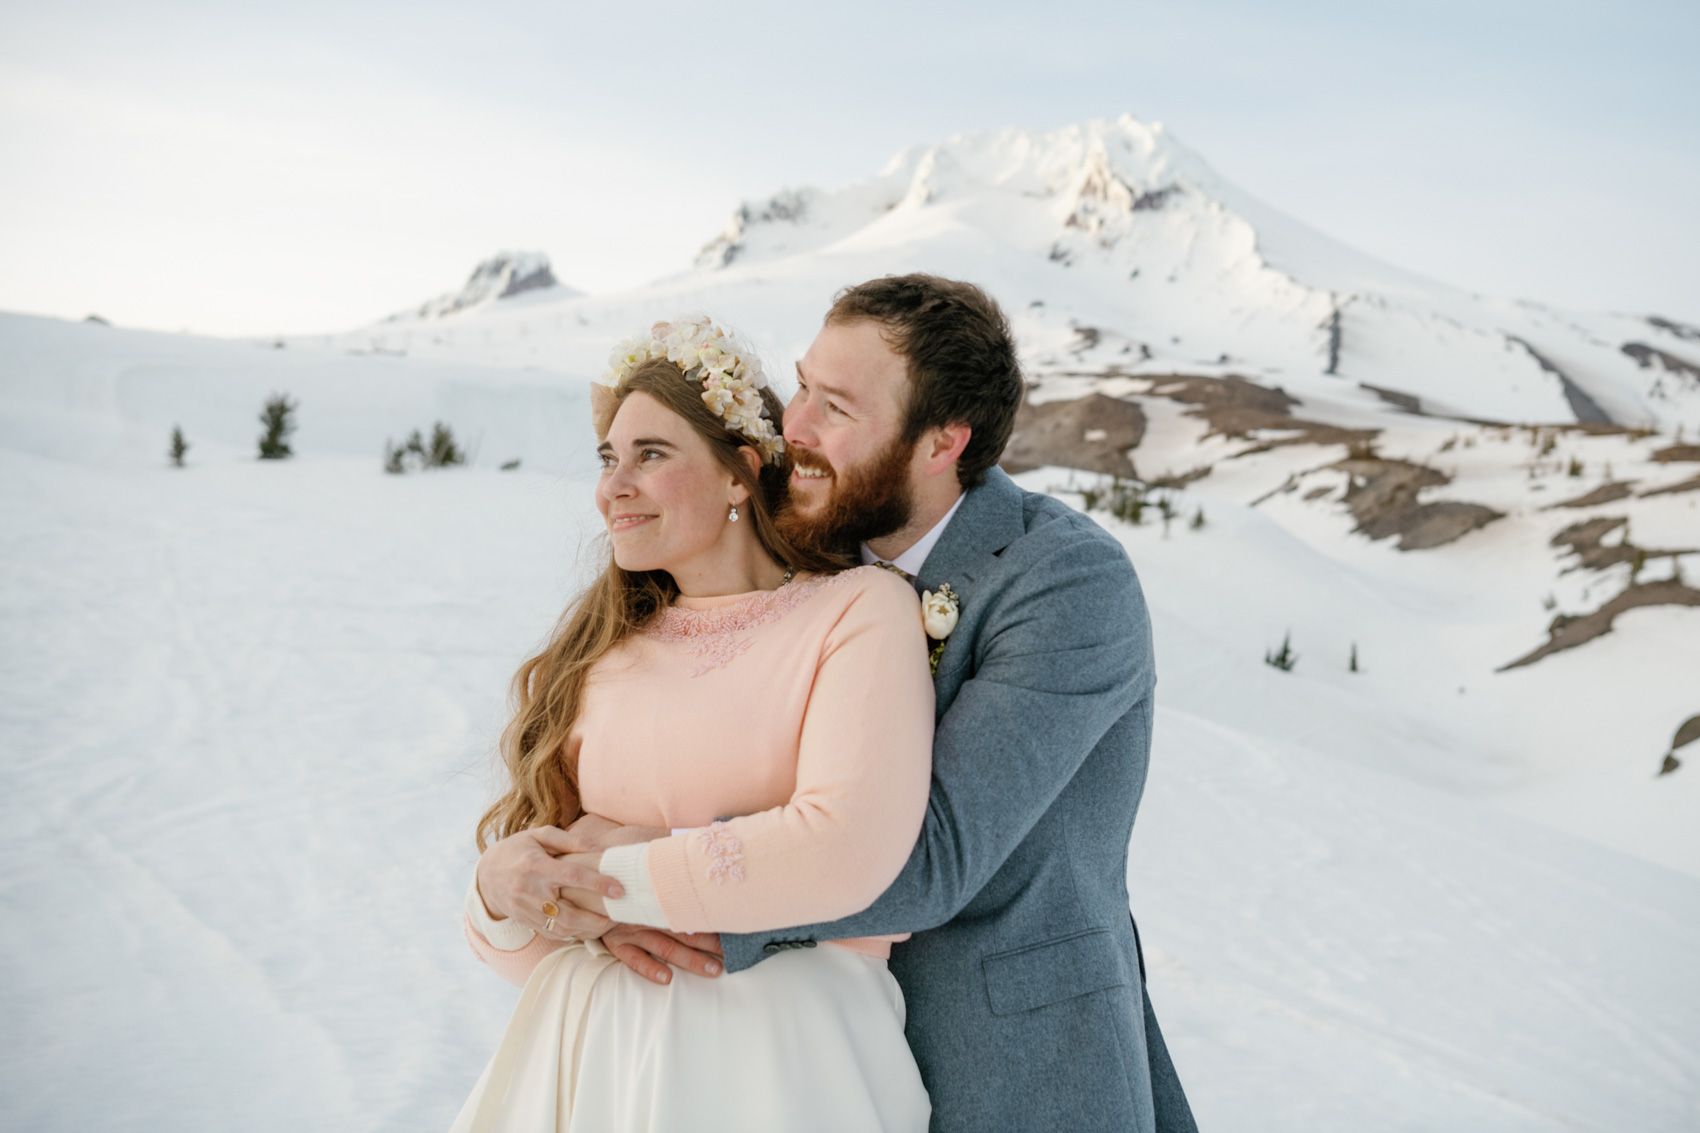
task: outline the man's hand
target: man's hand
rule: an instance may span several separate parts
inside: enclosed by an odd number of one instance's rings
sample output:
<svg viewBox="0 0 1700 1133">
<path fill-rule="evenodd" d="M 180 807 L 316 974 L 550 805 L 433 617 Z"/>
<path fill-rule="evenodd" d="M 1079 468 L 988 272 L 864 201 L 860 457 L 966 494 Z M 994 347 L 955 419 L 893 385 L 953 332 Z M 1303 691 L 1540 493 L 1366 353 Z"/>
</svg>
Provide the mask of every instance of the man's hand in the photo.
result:
<svg viewBox="0 0 1700 1133">
<path fill-rule="evenodd" d="M 705 977 L 715 977 L 722 971 L 721 950 L 718 934 L 674 934 L 662 929 L 616 924 L 602 936 L 602 943 L 617 959 L 642 976 L 662 985 L 670 983 L 672 976 L 671 965 Z"/>
<path fill-rule="evenodd" d="M 624 894 L 618 882 L 595 871 L 594 860 L 557 858 L 568 851 L 565 832 L 552 825 L 521 830 L 486 848 L 477 865 L 477 883 L 480 896 L 494 919 L 512 918 L 549 939 L 565 940 L 600 935 L 613 923 L 603 916 L 574 906 L 561 896 L 562 889 L 588 890 L 600 895 L 618 897 Z M 546 902 L 553 902 L 560 910 L 549 929 L 544 928 L 548 919 L 541 909 Z"/>
<path fill-rule="evenodd" d="M 567 827 L 558 852 L 575 853 L 598 853 L 613 847 L 652 841 L 669 836 L 670 832 L 667 828 L 624 826 L 593 814 L 585 814 Z"/>
</svg>

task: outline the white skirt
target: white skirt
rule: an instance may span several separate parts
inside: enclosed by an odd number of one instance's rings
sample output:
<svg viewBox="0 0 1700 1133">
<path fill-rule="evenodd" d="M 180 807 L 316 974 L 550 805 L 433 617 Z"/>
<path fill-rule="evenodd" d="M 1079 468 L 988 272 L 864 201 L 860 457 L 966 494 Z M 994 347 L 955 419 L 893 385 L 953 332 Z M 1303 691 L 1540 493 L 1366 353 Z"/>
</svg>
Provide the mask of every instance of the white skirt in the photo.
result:
<svg viewBox="0 0 1700 1133">
<path fill-rule="evenodd" d="M 782 952 L 743 972 L 707 979 L 678 971 L 669 985 L 656 985 L 609 957 L 575 945 L 546 956 L 529 978 L 507 1030 L 452 1127 L 452 1133 L 575 1133 L 762 1131 L 772 1130 L 925 1131 L 932 1110 L 903 1033 L 906 1006 L 885 961 L 843 948 L 826 945 Z"/>
</svg>

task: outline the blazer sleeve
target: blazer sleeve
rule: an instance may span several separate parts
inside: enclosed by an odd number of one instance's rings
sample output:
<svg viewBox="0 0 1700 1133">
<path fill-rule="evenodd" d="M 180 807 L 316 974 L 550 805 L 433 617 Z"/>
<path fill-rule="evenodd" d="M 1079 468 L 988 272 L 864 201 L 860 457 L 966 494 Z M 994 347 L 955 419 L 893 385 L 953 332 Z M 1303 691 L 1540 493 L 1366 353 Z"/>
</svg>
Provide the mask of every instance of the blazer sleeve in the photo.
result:
<svg viewBox="0 0 1700 1133">
<path fill-rule="evenodd" d="M 940 719 L 934 746 L 931 790 L 921 834 L 893 883 L 863 912 L 800 930 L 811 939 L 835 939 L 918 932 L 943 924 L 959 913 L 1000 868 L 1052 804 L 1114 723 L 1155 690 L 1155 670 L 1148 611 L 1133 567 L 1120 545 L 1096 529 L 1056 541 L 1039 560 L 1012 574 L 981 626 L 976 669 Z M 764 959 L 773 934 L 721 935 L 727 971 L 739 971 Z M 1135 770 L 1142 784 L 1146 767 Z"/>
<path fill-rule="evenodd" d="M 927 803 L 933 742 L 934 694 L 927 661 L 928 647 L 913 589 L 892 573 L 867 567 L 843 583 L 858 587 L 825 637 L 802 721 L 794 792 L 787 804 L 633 847 L 605 852 L 602 869 L 618 877 L 623 854 L 645 864 L 655 902 L 609 901 L 609 916 L 630 923 L 653 923 L 677 932 L 712 932 L 774 929 L 839 917 L 865 908 L 896 878 L 920 830 Z M 729 713 L 762 711 L 759 683 L 745 704 L 726 706 Z"/>
</svg>

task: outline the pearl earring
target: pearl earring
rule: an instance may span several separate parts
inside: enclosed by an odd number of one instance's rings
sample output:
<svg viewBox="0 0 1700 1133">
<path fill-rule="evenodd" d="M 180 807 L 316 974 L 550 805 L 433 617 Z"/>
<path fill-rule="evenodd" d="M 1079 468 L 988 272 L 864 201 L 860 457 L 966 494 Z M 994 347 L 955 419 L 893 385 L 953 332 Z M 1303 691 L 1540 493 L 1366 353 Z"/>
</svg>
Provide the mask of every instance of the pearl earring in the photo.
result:
<svg viewBox="0 0 1700 1133">
<path fill-rule="evenodd" d="M 737 522 L 739 518 L 739 513 L 736 504 L 732 504 L 730 508 L 728 518 L 729 522 Z"/>
</svg>

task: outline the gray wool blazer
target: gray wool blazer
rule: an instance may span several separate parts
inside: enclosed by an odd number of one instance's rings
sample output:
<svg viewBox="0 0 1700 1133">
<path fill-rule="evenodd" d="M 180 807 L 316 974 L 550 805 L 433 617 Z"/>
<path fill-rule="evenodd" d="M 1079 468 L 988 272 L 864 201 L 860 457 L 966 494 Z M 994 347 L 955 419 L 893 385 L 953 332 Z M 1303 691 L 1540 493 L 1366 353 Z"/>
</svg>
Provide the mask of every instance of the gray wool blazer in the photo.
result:
<svg viewBox="0 0 1700 1133">
<path fill-rule="evenodd" d="M 1129 839 L 1147 774 L 1156 675 L 1149 616 L 1135 571 L 1122 547 L 1097 524 L 1057 501 L 1021 489 L 996 467 L 965 498 L 923 566 L 916 586 L 935 591 L 947 581 L 960 598 L 960 615 L 935 674 L 937 718 L 931 798 L 920 840 L 894 884 L 866 910 L 832 923 L 721 937 L 728 972 L 737 972 L 781 951 L 822 940 L 913 932 L 912 939 L 894 946 L 890 967 L 906 998 L 908 1039 L 931 1097 L 935 1133 L 1043 1130 L 1197 1133 L 1195 1123 L 1151 1006 L 1126 880 Z"/>
</svg>

